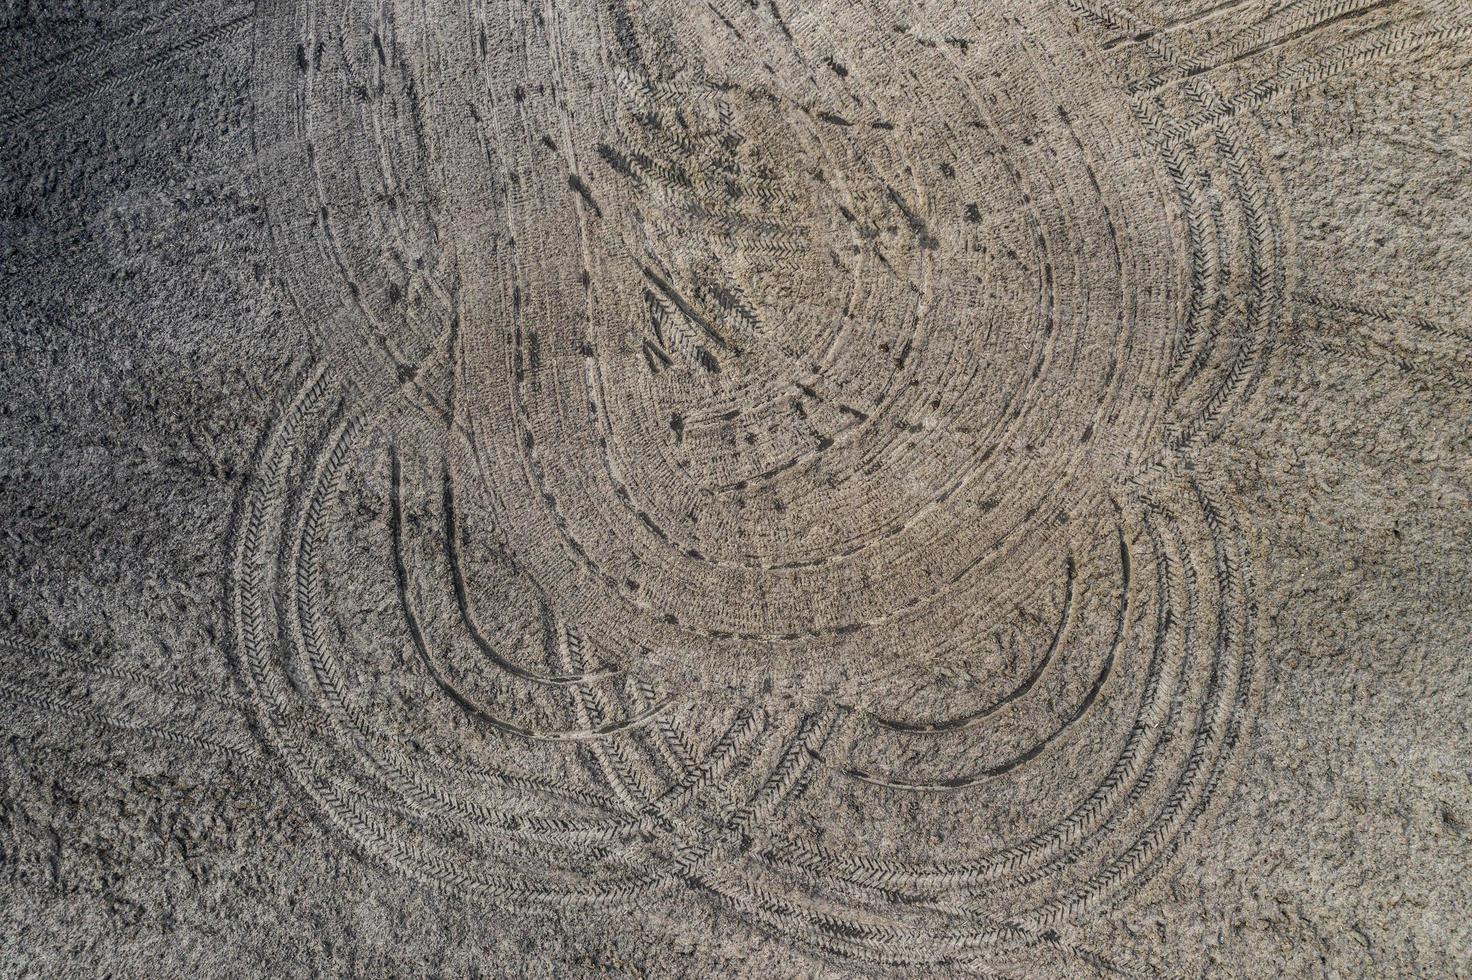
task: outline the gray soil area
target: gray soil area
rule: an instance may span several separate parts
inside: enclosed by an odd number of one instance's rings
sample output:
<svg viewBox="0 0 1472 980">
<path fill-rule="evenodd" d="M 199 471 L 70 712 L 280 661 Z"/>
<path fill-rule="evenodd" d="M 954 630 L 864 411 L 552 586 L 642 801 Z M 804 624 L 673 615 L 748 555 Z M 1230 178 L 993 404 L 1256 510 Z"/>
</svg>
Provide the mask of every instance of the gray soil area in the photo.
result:
<svg viewBox="0 0 1472 980">
<path fill-rule="evenodd" d="M 18 0 L 0 19 L 0 977 L 1472 977 L 1472 4 L 1450 0 Z"/>
</svg>

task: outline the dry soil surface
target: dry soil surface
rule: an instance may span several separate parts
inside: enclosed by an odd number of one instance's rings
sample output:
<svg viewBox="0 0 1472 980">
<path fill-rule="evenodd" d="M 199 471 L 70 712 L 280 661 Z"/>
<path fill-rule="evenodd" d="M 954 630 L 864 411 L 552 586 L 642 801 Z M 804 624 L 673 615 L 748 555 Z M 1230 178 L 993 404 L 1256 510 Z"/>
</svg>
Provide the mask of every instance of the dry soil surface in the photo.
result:
<svg viewBox="0 0 1472 980">
<path fill-rule="evenodd" d="M 0 968 L 3 977 L 1472 976 L 1472 665 L 1472 7 L 1463 0 L 201 0 L 16 0 L 0 13 Z"/>
</svg>

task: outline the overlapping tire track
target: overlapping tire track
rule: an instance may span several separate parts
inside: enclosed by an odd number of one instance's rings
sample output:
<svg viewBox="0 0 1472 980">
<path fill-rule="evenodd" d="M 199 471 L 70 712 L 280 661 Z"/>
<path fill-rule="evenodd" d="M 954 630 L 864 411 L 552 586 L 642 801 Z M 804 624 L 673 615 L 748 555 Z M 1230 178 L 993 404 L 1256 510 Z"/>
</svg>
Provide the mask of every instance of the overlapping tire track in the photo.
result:
<svg viewBox="0 0 1472 980">
<path fill-rule="evenodd" d="M 1457 22 L 1382 29 L 1376 3 L 1310 3 L 1193 49 L 1189 19 L 1153 24 L 1102 0 L 1034 4 L 1004 17 L 961 5 L 856 4 L 854 17 L 904 19 L 891 44 L 912 53 L 956 123 L 951 147 L 897 127 L 838 18 L 736 4 L 457 14 L 425 25 L 387 6 L 336 21 L 283 2 L 263 13 L 262 95 L 291 100 L 344 161 L 375 159 L 386 186 L 434 188 L 373 262 L 341 190 L 367 178 L 293 172 L 286 150 L 268 163 L 321 204 L 320 227 L 274 218 L 275 234 L 345 284 L 347 302 L 307 289 L 301 308 L 327 310 L 329 364 L 283 416 L 243 510 L 236 592 L 241 665 L 266 741 L 345 836 L 390 865 L 448 890 L 551 903 L 618 902 L 678 884 L 827 954 L 878 964 L 1069 962 L 1124 969 L 1076 943 L 1077 928 L 1127 900 L 1187 852 L 1230 787 L 1261 688 L 1250 529 L 1200 458 L 1264 384 L 1294 283 L 1278 183 L 1250 121 L 1273 97 L 1378 57 L 1464 39 Z M 939 685 L 895 711 L 883 687 L 721 687 L 739 653 L 779 660 L 807 644 L 842 658 L 916 644 L 937 661 L 966 648 L 980 623 L 1012 620 L 1036 642 L 1029 655 L 996 665 L 999 695 L 950 704 Z M 345 470 L 380 475 L 387 460 L 388 540 L 376 553 L 392 573 L 408 669 L 390 714 L 348 664 L 385 657 L 333 617 L 333 513 Z M 399 80 L 413 124 L 380 106 L 349 125 L 312 91 L 351 90 L 355 59 L 319 69 L 317 34 L 379 51 L 366 76 Z M 501 635 L 468 555 L 495 549 L 539 613 L 540 643 Z M 988 397 L 966 331 L 1000 342 L 1023 315 L 991 416 L 966 414 Z M 1013 825 L 966 835 L 969 800 L 1005 800 L 1026 790 L 1049 803 Z M 862 497 L 891 474 L 924 468 L 928 452 L 950 468 L 890 511 Z M 369 306 L 414 253 L 427 257 L 413 317 Z M 970 59 L 984 42 L 1010 58 L 1006 104 Z M 391 349 L 398 328 L 411 343 L 382 364 L 340 351 L 344 336 Z M 974 313 L 1003 268 L 1016 271 L 994 321 Z M 483 493 L 497 536 L 472 534 L 462 509 Z M 1280 47 L 1300 60 L 1254 81 L 1258 58 Z M 413 404 L 383 394 L 420 388 L 429 423 L 404 422 Z M 468 51 L 473 63 L 453 77 L 428 52 Z M 1113 95 L 1080 98 L 1073 75 L 1097 76 Z M 982 218 L 983 206 L 1016 208 L 1018 229 Z M 791 314 L 843 308 L 832 331 Z M 1024 608 L 1027 593 L 1059 597 L 1048 617 Z M 804 535 L 782 544 L 794 511 L 814 515 Z M 994 534 L 989 550 L 958 558 L 972 532 Z M 1004 491 L 1039 479 L 1047 491 L 1020 503 Z M 969 204 L 944 182 L 984 184 Z M 276 107 L 264 132 L 291 144 Z M 946 278 L 972 262 L 979 289 Z M 819 597 L 798 617 L 797 580 Z M 892 803 L 923 792 L 936 813 Z M 449 322 L 444 364 L 427 362 Z M 878 813 L 872 828 L 834 814 Z M 698 509 L 732 508 L 703 528 Z M 673 56 L 697 29 L 705 46 Z M 431 739 L 408 730 L 416 708 Z"/>
</svg>

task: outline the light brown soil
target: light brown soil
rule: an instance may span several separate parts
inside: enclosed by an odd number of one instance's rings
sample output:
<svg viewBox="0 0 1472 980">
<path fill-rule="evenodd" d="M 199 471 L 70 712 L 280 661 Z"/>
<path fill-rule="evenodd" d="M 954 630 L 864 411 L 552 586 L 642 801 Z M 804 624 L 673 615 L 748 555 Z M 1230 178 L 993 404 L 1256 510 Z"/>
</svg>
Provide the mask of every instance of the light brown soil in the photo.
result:
<svg viewBox="0 0 1472 980">
<path fill-rule="evenodd" d="M 1472 976 L 1468 633 L 1472 630 L 1472 9 L 1457 0 L 1022 0 L 415 3 L 407 0 L 13 4 L 0 37 L 4 371 L 0 439 L 0 976 Z"/>
</svg>

